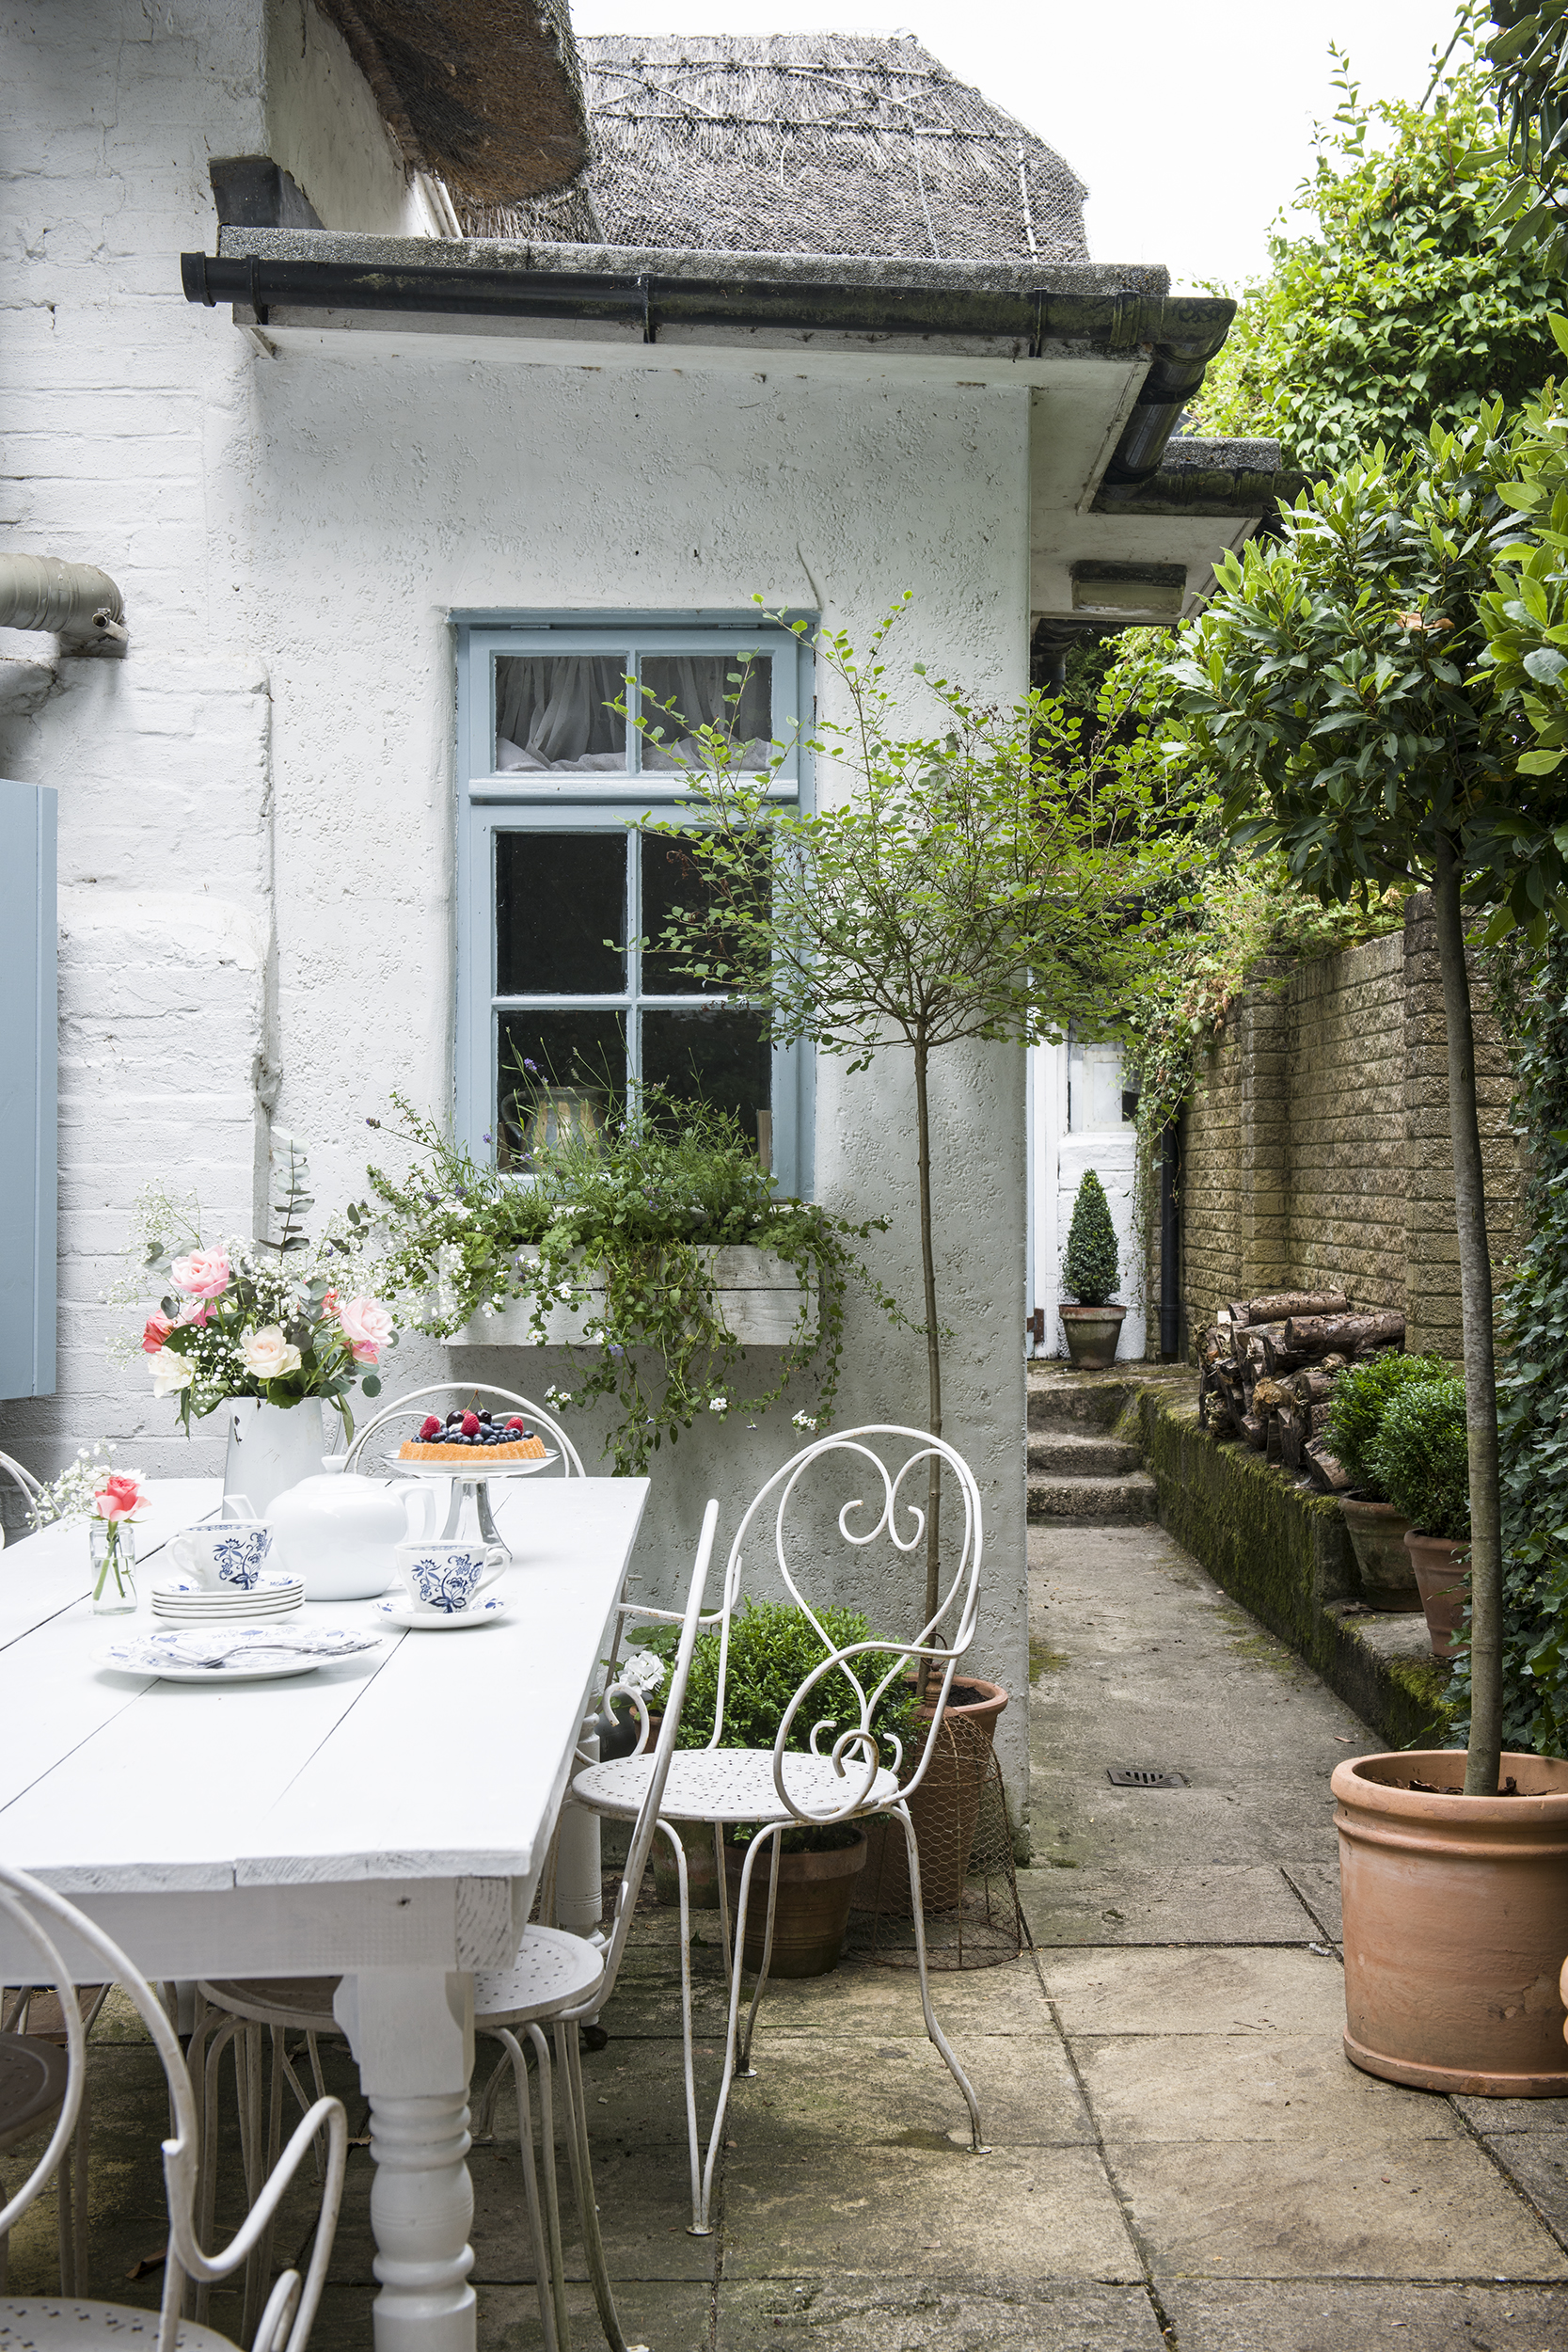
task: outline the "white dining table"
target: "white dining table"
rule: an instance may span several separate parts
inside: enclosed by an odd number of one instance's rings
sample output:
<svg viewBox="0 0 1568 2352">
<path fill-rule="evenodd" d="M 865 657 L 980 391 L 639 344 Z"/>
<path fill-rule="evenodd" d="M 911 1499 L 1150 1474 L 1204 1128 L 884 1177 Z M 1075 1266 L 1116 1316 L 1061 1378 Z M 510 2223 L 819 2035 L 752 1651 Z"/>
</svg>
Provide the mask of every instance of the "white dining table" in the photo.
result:
<svg viewBox="0 0 1568 2352">
<path fill-rule="evenodd" d="M 467 2101 L 473 2057 L 473 1972 L 509 1966 L 518 1946 L 562 1798 L 586 1703 L 646 1502 L 647 1480 L 547 1478 L 514 1483 L 498 1517 L 514 1562 L 490 1591 L 507 1609 L 486 1626 L 438 1633 L 388 1629 L 381 1645 L 291 1678 L 212 1686 L 158 1680 L 94 1666 L 93 1649 L 150 1622 L 146 1595 L 168 1536 L 218 1507 L 217 1480 L 152 1481 L 150 1514 L 138 1534 L 140 1608 L 135 1617 L 95 1617 L 89 1609 L 84 1525 L 49 1528 L 0 1554 L 0 1861 L 35 1873 L 90 1914 L 150 1979 L 342 1976 L 336 2006 L 370 2105 L 377 2352 L 474 2352 Z M 370 1602 L 308 1604 L 294 1625 L 385 1628 Z M 0 1981 L 24 1979 L 37 1958 L 0 1926 Z M 90 1978 L 88 1954 L 65 1955 Z"/>
</svg>

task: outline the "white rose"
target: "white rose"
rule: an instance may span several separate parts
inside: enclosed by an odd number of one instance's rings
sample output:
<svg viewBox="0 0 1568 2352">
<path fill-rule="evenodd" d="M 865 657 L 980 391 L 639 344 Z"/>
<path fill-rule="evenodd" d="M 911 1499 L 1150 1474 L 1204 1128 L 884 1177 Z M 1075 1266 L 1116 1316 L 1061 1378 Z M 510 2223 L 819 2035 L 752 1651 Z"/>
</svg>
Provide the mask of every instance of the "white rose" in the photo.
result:
<svg viewBox="0 0 1568 2352">
<path fill-rule="evenodd" d="M 165 1347 L 147 1359 L 147 1367 L 152 1375 L 155 1398 L 162 1399 L 177 1392 L 194 1378 L 194 1368 L 188 1360 L 177 1352 Z"/>
<path fill-rule="evenodd" d="M 299 1349 L 286 1341 L 280 1327 L 274 1325 L 261 1327 L 245 1335 L 240 1343 L 241 1358 L 246 1371 L 259 1380 L 270 1380 L 296 1372 L 301 1368 L 302 1359 Z"/>
</svg>

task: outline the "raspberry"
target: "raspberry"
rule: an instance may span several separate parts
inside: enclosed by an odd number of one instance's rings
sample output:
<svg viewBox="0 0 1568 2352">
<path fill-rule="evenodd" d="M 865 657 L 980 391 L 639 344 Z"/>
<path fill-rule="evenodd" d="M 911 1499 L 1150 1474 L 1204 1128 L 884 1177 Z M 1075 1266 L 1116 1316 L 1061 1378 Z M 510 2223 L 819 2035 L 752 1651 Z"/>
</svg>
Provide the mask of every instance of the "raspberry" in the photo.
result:
<svg viewBox="0 0 1568 2352">
<path fill-rule="evenodd" d="M 461 1424 L 462 1434 L 466 1437 L 471 1438 L 479 1434 L 480 1424 L 477 1413 L 470 1411 L 464 1414 Z"/>
<path fill-rule="evenodd" d="M 420 1441 L 424 1442 L 430 1441 L 441 1434 L 443 1424 L 435 1415 L 425 1417 L 419 1433 Z"/>
</svg>

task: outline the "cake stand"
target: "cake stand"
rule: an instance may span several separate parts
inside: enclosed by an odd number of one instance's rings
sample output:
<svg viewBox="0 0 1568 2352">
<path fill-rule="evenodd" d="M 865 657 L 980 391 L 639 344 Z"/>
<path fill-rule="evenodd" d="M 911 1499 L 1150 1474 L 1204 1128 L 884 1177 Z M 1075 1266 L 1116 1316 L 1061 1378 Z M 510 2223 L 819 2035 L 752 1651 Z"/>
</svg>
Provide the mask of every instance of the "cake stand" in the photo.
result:
<svg viewBox="0 0 1568 2352">
<path fill-rule="evenodd" d="M 549 1450 L 539 1457 L 485 1462 L 482 1450 L 476 1448 L 474 1467 L 451 1462 L 420 1463 L 394 1455 L 382 1457 L 387 1467 L 400 1477 L 450 1482 L 451 1494 L 447 1518 L 436 1540 L 451 1541 L 473 1534 L 504 1551 L 510 1561 L 514 1556 L 495 1523 L 488 1491 L 492 1483 L 526 1478 L 545 1470 L 561 1457 Z"/>
</svg>

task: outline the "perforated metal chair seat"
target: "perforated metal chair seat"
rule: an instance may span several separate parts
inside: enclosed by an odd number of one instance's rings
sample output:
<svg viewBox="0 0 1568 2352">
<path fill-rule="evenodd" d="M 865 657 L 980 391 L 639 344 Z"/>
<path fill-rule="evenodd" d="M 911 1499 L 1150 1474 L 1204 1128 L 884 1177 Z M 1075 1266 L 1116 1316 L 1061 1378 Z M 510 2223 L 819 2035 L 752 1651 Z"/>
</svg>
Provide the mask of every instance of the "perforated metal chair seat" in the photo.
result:
<svg viewBox="0 0 1568 2352">
<path fill-rule="evenodd" d="M 562 1931 L 530 1925 L 515 1960 L 508 1969 L 476 1975 L 474 1987 L 475 2028 L 526 2024 L 575 2005 L 590 1996 L 604 1975 L 605 1960 L 602 1950 L 588 1940 Z"/>
<path fill-rule="evenodd" d="M 61 2344 L 85 2343 L 155 2347 L 161 2324 L 159 2312 L 66 2298 L 38 2298 L 22 2301 L 0 2299 L 0 2348 L 8 2352 L 51 2352 Z M 206 2327 L 182 2321 L 174 2342 L 181 2352 L 234 2352 L 230 2339 Z"/>
<path fill-rule="evenodd" d="M 775 1789 L 773 1750 L 716 1749 L 676 1750 L 658 1810 L 663 1820 L 714 1823 L 787 1821 L 793 1818 Z M 648 1785 L 652 1760 L 645 1756 L 612 1760 L 584 1769 L 572 1782 L 573 1797 L 594 1811 L 615 1816 L 635 1816 Z M 858 1790 L 865 1770 L 850 1757 L 842 1775 L 827 1757 L 790 1752 L 784 1756 L 784 1776 L 790 1796 L 807 1812 L 838 1815 L 851 1790 Z M 860 1802 L 868 1809 L 896 1803 L 900 1790 L 894 1772 L 882 1767 Z"/>
<path fill-rule="evenodd" d="M 44 2119 L 56 2113 L 64 2102 L 70 2078 L 66 2051 L 49 2041 L 15 2034 L 0 2034 L 0 2152 L 12 2145 L 31 2133 Z"/>
</svg>

